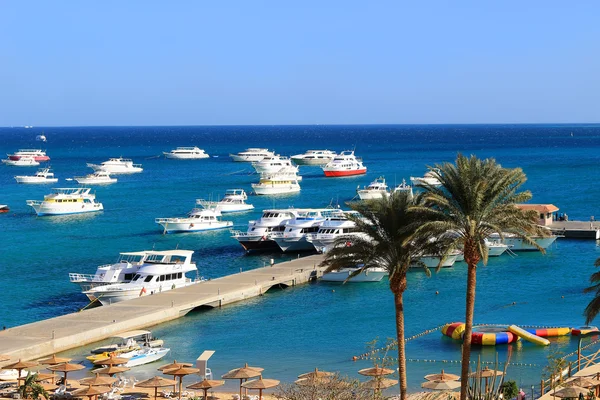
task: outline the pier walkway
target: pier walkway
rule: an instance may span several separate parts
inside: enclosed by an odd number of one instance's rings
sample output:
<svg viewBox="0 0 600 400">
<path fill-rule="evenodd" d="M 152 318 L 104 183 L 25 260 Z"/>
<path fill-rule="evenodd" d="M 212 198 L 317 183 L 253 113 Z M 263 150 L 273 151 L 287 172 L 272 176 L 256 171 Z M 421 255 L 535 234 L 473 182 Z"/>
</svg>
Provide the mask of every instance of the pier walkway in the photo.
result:
<svg viewBox="0 0 600 400">
<path fill-rule="evenodd" d="M 314 255 L 266 267 L 254 269 L 219 278 L 182 288 L 118 303 L 69 314 L 0 331 L 0 353 L 12 356 L 11 362 L 19 358 L 26 360 L 38 358 L 101 340 L 125 331 L 144 328 L 182 317 L 195 308 L 203 306 L 217 307 L 261 295 L 274 286 L 293 286 L 311 281 L 321 276 L 324 269 L 318 266 L 323 259 L 323 255 Z"/>
<path fill-rule="evenodd" d="M 551 229 L 554 234 L 563 236 L 566 238 L 600 240 L 600 222 L 596 221 L 554 221 L 547 227 Z"/>
</svg>

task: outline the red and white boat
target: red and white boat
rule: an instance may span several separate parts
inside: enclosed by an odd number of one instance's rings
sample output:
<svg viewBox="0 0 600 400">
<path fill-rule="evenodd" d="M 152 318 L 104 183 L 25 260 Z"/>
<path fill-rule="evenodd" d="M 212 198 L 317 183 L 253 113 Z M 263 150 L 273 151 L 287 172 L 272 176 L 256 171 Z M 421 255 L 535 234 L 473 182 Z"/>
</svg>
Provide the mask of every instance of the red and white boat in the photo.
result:
<svg viewBox="0 0 600 400">
<path fill-rule="evenodd" d="M 19 160 L 22 158 L 33 158 L 36 162 L 47 161 L 51 160 L 46 154 L 46 152 L 40 149 L 20 149 L 13 154 L 8 154 L 8 159 L 15 161 Z"/>
<path fill-rule="evenodd" d="M 367 169 L 360 158 L 355 157 L 354 151 L 344 151 L 337 155 L 332 160 L 322 168 L 326 177 L 336 177 L 358 175 L 366 173 Z"/>
</svg>

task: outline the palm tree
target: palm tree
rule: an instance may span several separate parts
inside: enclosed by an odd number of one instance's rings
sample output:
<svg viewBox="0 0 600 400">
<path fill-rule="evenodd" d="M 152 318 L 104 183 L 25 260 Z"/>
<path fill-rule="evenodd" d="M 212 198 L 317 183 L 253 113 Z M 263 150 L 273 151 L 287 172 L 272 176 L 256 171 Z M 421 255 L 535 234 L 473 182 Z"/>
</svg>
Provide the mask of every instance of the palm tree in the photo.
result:
<svg viewBox="0 0 600 400">
<path fill-rule="evenodd" d="M 36 382 L 37 373 L 28 372 L 28 374 L 24 381 L 23 385 L 18 388 L 18 392 L 23 399 L 32 399 L 36 400 L 43 396 L 48 400 L 49 396 L 45 389 L 41 385 Z"/>
<path fill-rule="evenodd" d="M 420 223 L 419 214 L 411 211 L 411 207 L 420 202 L 418 198 L 413 199 L 407 192 L 396 192 L 390 196 L 375 200 L 353 204 L 351 208 L 360 214 L 355 216 L 349 216 L 356 224 L 356 231 L 359 235 L 341 237 L 336 240 L 332 249 L 328 251 L 322 264 L 328 267 L 327 271 L 350 266 L 361 266 L 351 277 L 356 275 L 371 267 L 383 267 L 389 272 L 389 284 L 394 296 L 398 351 L 398 357 L 401 399 L 405 399 L 407 390 L 404 330 L 404 312 L 403 294 L 407 287 L 406 275 L 411 263 L 418 262 L 418 256 L 433 248 L 432 242 L 413 237 L 414 232 Z"/>
<path fill-rule="evenodd" d="M 590 302 L 587 306 L 584 311 L 584 315 L 586 318 L 585 324 L 588 325 L 590 324 L 600 311 L 600 271 L 593 273 L 590 277 L 590 281 L 593 285 L 583 290 L 585 294 L 586 293 L 595 292 L 595 296 Z M 600 267 L 600 257 L 594 263 L 595 267 Z"/>
<path fill-rule="evenodd" d="M 424 194 L 425 206 L 418 206 L 419 211 L 429 215 L 432 220 L 425 223 L 417 229 L 417 234 L 427 233 L 436 237 L 444 236 L 452 239 L 441 249 L 445 255 L 458 248 L 463 250 L 465 261 L 468 265 L 467 280 L 465 329 L 462 349 L 461 392 L 461 400 L 467 400 L 467 393 L 472 329 L 474 312 L 477 264 L 481 261 L 487 265 L 488 251 L 484 241 L 490 234 L 497 233 L 503 238 L 505 233 L 513 234 L 543 251 L 532 239 L 530 235 L 534 234 L 543 235 L 542 229 L 536 225 L 537 214 L 534 210 L 525 211 L 518 208 L 516 204 L 528 201 L 532 197 L 530 191 L 518 191 L 527 178 L 520 168 L 510 169 L 502 168 L 493 158 L 481 160 L 474 156 L 468 157 L 458 154 L 455 164 L 446 163 L 430 168 L 435 177 L 441 182 L 441 187 L 426 186 Z"/>
</svg>

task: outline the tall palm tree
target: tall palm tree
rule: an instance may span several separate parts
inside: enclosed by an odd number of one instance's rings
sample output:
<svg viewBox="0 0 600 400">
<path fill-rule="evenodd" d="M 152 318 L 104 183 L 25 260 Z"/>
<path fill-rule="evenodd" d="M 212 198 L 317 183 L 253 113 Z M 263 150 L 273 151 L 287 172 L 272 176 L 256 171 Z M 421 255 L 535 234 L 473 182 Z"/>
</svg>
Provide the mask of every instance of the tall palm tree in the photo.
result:
<svg viewBox="0 0 600 400">
<path fill-rule="evenodd" d="M 584 311 L 584 315 L 586 318 L 585 324 L 587 325 L 590 324 L 600 311 L 600 271 L 593 273 L 590 277 L 590 281 L 593 285 L 583 290 L 585 294 L 586 293 L 595 292 L 595 296 L 590 302 L 587 306 Z M 596 267 L 600 267 L 600 258 L 598 258 L 594 264 Z"/>
<path fill-rule="evenodd" d="M 445 254 L 458 248 L 463 250 L 465 261 L 468 265 L 467 280 L 465 328 L 462 351 L 461 390 L 461 400 L 467 400 L 467 392 L 472 328 L 474 313 L 477 264 L 481 261 L 487 263 L 488 251 L 484 241 L 490 234 L 497 233 L 502 237 L 507 233 L 513 234 L 543 251 L 531 238 L 532 234 L 543 235 L 542 229 L 536 225 L 537 214 L 534 210 L 525 211 L 518 208 L 516 204 L 528 201 L 532 197 L 530 191 L 519 191 L 527 177 L 520 168 L 510 169 L 502 168 L 493 158 L 482 160 L 474 156 L 468 157 L 458 154 L 455 164 L 446 163 L 431 168 L 433 174 L 442 183 L 438 188 L 430 185 L 425 186 L 424 196 L 425 206 L 419 206 L 419 211 L 429 215 L 432 220 L 424 223 L 416 230 L 420 234 L 427 233 L 437 237 L 442 236 L 451 238 L 442 250 Z"/>
<path fill-rule="evenodd" d="M 407 287 L 407 280 L 406 275 L 411 263 L 418 262 L 418 256 L 434 248 L 433 243 L 427 240 L 414 237 L 413 233 L 420 224 L 420 217 L 418 213 L 411 211 L 411 207 L 420 202 L 405 192 L 395 192 L 391 196 L 354 204 L 350 207 L 360 214 L 355 216 L 349 216 L 356 224 L 356 231 L 359 235 L 337 238 L 333 248 L 328 251 L 322 264 L 328 267 L 327 271 L 350 266 L 362 267 L 349 277 L 355 276 L 370 267 L 383 267 L 389 272 L 389 284 L 394 296 L 398 351 L 398 357 L 401 399 L 406 399 L 407 390 L 405 346 L 404 335 L 403 294 Z"/>
</svg>

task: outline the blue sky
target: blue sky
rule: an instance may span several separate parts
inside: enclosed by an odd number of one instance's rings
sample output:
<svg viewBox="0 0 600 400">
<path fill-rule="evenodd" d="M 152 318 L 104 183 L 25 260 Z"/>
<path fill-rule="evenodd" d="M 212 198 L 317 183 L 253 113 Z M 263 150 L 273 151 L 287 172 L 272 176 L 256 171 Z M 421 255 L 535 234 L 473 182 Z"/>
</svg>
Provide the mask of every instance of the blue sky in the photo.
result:
<svg viewBox="0 0 600 400">
<path fill-rule="evenodd" d="M 0 126 L 171 125 L 440 123 L 600 122 L 600 3 L 596 1 L 307 1 L 44 1 L 0 0 Z"/>
</svg>

